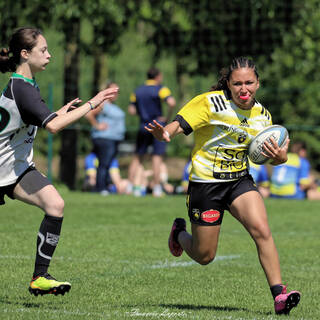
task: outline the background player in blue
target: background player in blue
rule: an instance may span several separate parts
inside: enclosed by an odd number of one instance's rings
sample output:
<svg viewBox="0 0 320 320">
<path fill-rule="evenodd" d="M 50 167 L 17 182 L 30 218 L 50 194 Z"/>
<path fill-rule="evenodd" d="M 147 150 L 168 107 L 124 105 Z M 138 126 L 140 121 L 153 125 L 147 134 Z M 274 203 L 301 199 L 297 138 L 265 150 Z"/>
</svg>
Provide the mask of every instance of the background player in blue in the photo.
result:
<svg viewBox="0 0 320 320">
<path fill-rule="evenodd" d="M 259 191 L 263 198 L 267 198 L 270 194 L 270 190 L 269 189 L 270 183 L 267 169 L 266 165 L 260 165 L 252 163 L 249 159 L 249 161 L 250 167 L 249 172 L 256 184 Z"/>
<path fill-rule="evenodd" d="M 147 152 L 149 146 L 153 146 L 152 157 L 152 169 L 154 173 L 153 181 L 153 196 L 162 196 L 162 190 L 160 182 L 160 167 L 163 160 L 162 156 L 165 152 L 166 144 L 154 138 L 144 127 L 155 118 L 160 123 L 164 125 L 170 118 L 172 111 L 176 104 L 175 100 L 171 94 L 170 90 L 162 85 L 163 75 L 157 68 L 150 68 L 147 73 L 147 79 L 146 83 L 138 87 L 133 94 L 131 94 L 128 110 L 131 115 L 138 115 L 140 120 L 139 128 L 136 140 L 136 150 L 129 168 L 129 180 L 134 184 L 134 176 L 142 162 L 144 156 Z M 162 100 L 170 107 L 166 117 L 164 117 L 162 109 Z"/>
<path fill-rule="evenodd" d="M 192 164 L 191 160 L 189 160 L 185 165 L 183 169 L 183 171 L 180 184 L 176 189 L 176 193 L 181 193 L 186 194 L 188 189 L 189 181 L 189 175 L 191 170 Z"/>
<path fill-rule="evenodd" d="M 210 263 L 215 257 L 218 245 L 220 229 L 225 209 L 229 211 L 244 227 L 255 242 L 260 263 L 266 276 L 274 301 L 274 307 L 277 314 L 288 314 L 299 302 L 301 294 L 297 291 L 287 292 L 286 287 L 282 283 L 279 258 L 268 222 L 267 214 L 264 202 L 248 172 L 247 149 L 254 136 L 262 129 L 272 124 L 270 113 L 256 100 L 255 96 L 260 84 L 257 69 L 252 60 L 244 57 L 234 59 L 228 68 L 222 69 L 218 83 L 212 87 L 211 91 L 198 95 L 185 105 L 178 113 L 173 122 L 164 127 L 155 120 L 145 128 L 159 140 L 170 142 L 171 138 L 181 133 L 188 134 L 194 132 L 194 146 L 191 157 L 192 165 L 189 177 L 189 186 L 187 198 L 187 205 L 188 213 L 191 224 L 191 234 L 186 231 L 186 221 L 182 218 L 175 219 L 168 240 L 170 252 L 175 256 L 180 256 L 184 251 L 194 260 L 203 265 Z M 271 164 L 276 165 L 283 163 L 287 160 L 288 139 L 284 147 L 280 148 L 272 138 L 270 143 L 265 142 L 263 154 L 270 158 Z"/>
<path fill-rule="evenodd" d="M 118 153 L 118 144 L 124 139 L 125 131 L 125 112 L 118 106 L 114 103 L 117 97 L 116 95 L 112 101 L 108 101 L 102 104 L 101 108 L 98 108 L 85 116 L 92 126 L 91 135 L 94 149 L 99 161 L 99 164 L 97 169 L 96 184 L 96 191 L 101 193 L 103 195 L 107 195 L 107 182 L 109 181 L 108 172 L 112 159 L 116 157 Z M 106 85 L 106 88 L 111 88 L 118 87 L 117 83 L 111 82 Z"/>
<path fill-rule="evenodd" d="M 9 42 L 9 49 L 3 48 L 0 52 L 0 69 L 1 73 L 13 72 L 8 84 L 1 96 L 0 103 L 0 204 L 4 204 L 4 195 L 41 208 L 45 214 L 38 233 L 35 266 L 32 280 L 29 287 L 30 294 L 63 294 L 71 289 L 71 284 L 67 282 L 61 282 L 54 279 L 47 271 L 55 249 L 58 243 L 63 219 L 64 201 L 58 192 L 46 177 L 35 169 L 33 161 L 33 143 L 38 127 L 42 127 L 52 133 L 56 133 L 65 127 L 76 121 L 107 99 L 113 98 L 118 92 L 118 88 L 109 89 L 100 92 L 88 102 L 76 108 L 72 105 L 82 102 L 78 97 L 55 112 L 50 111 L 41 97 L 40 92 L 34 77 L 36 73 L 45 70 L 51 58 L 46 40 L 39 29 L 32 28 L 20 28 L 13 33 Z"/>
<path fill-rule="evenodd" d="M 311 200 L 320 200 L 320 193 L 317 189 L 317 185 L 314 180 L 314 178 L 310 173 L 310 164 L 307 158 L 307 152 L 305 144 L 302 142 L 294 142 L 292 145 L 288 154 L 288 161 L 284 164 L 274 167 L 271 177 L 270 192 L 270 196 L 276 198 L 299 199 L 303 199 L 307 198 Z"/>
<path fill-rule="evenodd" d="M 119 164 L 118 160 L 115 158 L 113 158 L 109 167 L 108 168 L 108 174 L 109 178 L 108 185 L 106 186 L 108 194 L 110 193 L 125 194 L 131 194 L 130 188 L 130 184 L 128 179 L 123 179 L 121 176 Z M 86 156 L 84 165 L 85 173 L 85 177 L 83 185 L 83 191 L 94 191 L 95 189 L 96 183 L 97 169 L 99 165 L 99 161 L 96 154 L 92 152 Z"/>
</svg>

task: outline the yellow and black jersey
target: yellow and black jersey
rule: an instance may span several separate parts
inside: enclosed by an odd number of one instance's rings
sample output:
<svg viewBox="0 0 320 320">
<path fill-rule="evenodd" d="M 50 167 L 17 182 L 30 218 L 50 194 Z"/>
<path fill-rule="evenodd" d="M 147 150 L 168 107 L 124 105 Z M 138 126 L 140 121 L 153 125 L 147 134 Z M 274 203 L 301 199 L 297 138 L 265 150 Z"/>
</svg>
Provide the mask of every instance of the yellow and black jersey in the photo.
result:
<svg viewBox="0 0 320 320">
<path fill-rule="evenodd" d="M 186 136 L 194 131 L 195 144 L 192 154 L 192 168 L 190 173 L 189 180 L 197 182 L 222 182 L 236 180 L 247 173 L 248 169 L 248 165 L 247 154 L 248 146 L 253 138 L 259 131 L 268 126 L 272 125 L 271 115 L 261 104 L 256 101 L 253 107 L 249 110 L 244 110 L 236 106 L 224 91 L 211 91 L 195 97 L 180 110 L 175 119 L 183 129 Z"/>
</svg>

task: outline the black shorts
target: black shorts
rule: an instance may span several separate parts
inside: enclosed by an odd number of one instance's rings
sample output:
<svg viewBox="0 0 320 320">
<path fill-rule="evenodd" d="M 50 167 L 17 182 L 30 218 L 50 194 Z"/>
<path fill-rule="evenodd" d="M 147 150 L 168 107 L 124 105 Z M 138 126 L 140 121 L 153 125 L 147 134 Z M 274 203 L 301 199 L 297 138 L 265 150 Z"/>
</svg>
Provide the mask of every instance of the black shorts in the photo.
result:
<svg viewBox="0 0 320 320">
<path fill-rule="evenodd" d="M 9 198 L 14 199 L 13 192 L 15 187 L 27 173 L 33 170 L 36 170 L 34 166 L 31 166 L 28 168 L 20 175 L 15 183 L 5 186 L 0 186 L 0 205 L 4 205 L 5 204 L 4 197 L 6 194 Z"/>
<path fill-rule="evenodd" d="M 206 226 L 221 225 L 223 218 L 224 210 L 229 210 L 229 207 L 234 200 L 240 195 L 250 191 L 258 191 L 258 190 L 251 176 L 247 175 L 235 181 L 215 183 L 199 183 L 190 181 L 189 184 L 187 198 L 187 205 L 190 222 L 196 224 Z"/>
</svg>

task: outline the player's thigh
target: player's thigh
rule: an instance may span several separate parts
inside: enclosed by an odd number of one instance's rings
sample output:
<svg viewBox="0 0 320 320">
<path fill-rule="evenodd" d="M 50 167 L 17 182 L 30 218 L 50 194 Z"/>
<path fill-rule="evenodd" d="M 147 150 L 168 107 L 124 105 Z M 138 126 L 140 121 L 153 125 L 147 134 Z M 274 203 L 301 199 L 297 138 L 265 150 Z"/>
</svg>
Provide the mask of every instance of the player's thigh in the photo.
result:
<svg viewBox="0 0 320 320">
<path fill-rule="evenodd" d="M 268 222 L 267 214 L 263 199 L 260 194 L 256 191 L 249 191 L 240 195 L 231 203 L 230 207 L 230 211 L 233 216 L 238 219 L 254 238 L 263 236 L 264 237 L 268 237 L 270 233 Z"/>
<path fill-rule="evenodd" d="M 58 192 L 48 179 L 35 169 L 26 173 L 19 182 L 14 189 L 13 194 L 15 198 L 26 203 L 34 205 L 39 207 L 46 211 L 50 210 L 53 211 L 62 211 L 64 206 L 63 200 Z"/>
<path fill-rule="evenodd" d="M 187 206 L 189 218 L 192 225 L 192 234 L 193 248 L 196 249 L 198 253 L 205 254 L 209 253 L 214 257 L 217 247 L 220 229 L 224 213 L 224 206 L 219 195 L 221 185 L 210 183 L 197 183 L 190 181 L 188 190 L 187 201 Z"/>
<path fill-rule="evenodd" d="M 192 223 L 191 228 L 192 234 L 193 248 L 197 250 L 197 252 L 204 254 L 208 254 L 208 253 L 214 257 L 216 253 L 217 249 L 221 225 L 205 226 L 197 224 Z"/>
</svg>

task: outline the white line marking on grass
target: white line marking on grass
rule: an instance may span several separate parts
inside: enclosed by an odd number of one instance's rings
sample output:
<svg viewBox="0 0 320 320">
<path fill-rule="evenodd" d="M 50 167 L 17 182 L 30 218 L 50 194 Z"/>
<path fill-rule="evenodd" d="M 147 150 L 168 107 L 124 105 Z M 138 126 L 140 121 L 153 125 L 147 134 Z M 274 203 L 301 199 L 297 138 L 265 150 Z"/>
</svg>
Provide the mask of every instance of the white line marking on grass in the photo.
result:
<svg viewBox="0 0 320 320">
<path fill-rule="evenodd" d="M 188 261 L 174 262 L 170 262 L 167 260 L 163 261 L 165 262 L 160 262 L 156 264 L 151 265 L 149 268 L 154 269 L 166 268 L 183 267 L 187 267 L 198 264 L 197 262 L 193 261 Z M 240 255 L 230 255 L 226 256 L 217 256 L 213 262 L 218 261 L 227 260 L 231 260 L 240 258 Z"/>
<path fill-rule="evenodd" d="M 26 260 L 33 259 L 35 258 L 30 256 L 14 255 L 0 255 L 0 259 L 24 259 Z"/>
</svg>

